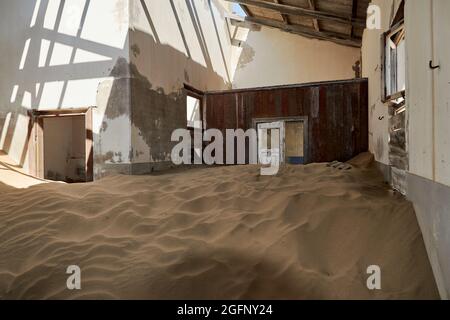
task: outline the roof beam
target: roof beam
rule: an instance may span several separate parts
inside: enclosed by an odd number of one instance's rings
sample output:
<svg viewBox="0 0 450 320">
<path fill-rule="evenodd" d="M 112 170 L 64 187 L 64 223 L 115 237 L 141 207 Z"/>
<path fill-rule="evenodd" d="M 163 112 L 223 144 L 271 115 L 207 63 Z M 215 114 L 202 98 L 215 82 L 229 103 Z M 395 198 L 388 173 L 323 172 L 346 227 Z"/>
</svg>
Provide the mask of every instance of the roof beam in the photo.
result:
<svg viewBox="0 0 450 320">
<path fill-rule="evenodd" d="M 246 5 L 240 4 L 240 5 L 244 12 L 247 16 L 251 17 L 252 15 L 250 11 Z"/>
<path fill-rule="evenodd" d="M 314 18 L 313 20 L 313 24 L 314 28 L 316 31 L 320 31 L 319 22 L 318 24 L 318 19 Z M 315 10 L 316 8 L 315 4 L 315 0 L 308 0 L 309 7 L 311 10 Z"/>
<path fill-rule="evenodd" d="M 287 14 L 285 14 L 281 13 L 281 15 L 285 24 L 290 24 L 289 22 L 289 18 Z M 275 3 L 280 4 L 281 4 L 280 0 L 274 0 Z"/>
<path fill-rule="evenodd" d="M 268 27 L 281 29 L 281 30 L 306 37 L 310 38 L 314 38 L 322 40 L 332 41 L 332 42 L 347 46 L 356 47 L 361 47 L 361 39 L 352 38 L 348 35 L 322 31 L 318 32 L 316 30 L 298 25 L 287 25 L 282 22 L 270 19 L 261 18 L 253 17 L 247 17 L 244 21 L 231 18 L 231 24 L 235 26 L 247 28 L 252 24 L 256 24 Z"/>
<path fill-rule="evenodd" d="M 352 3 L 352 17 L 353 19 L 357 17 L 358 0 L 353 0 Z M 350 36 L 353 37 L 354 35 L 355 29 L 353 25 L 351 27 Z"/>
<path fill-rule="evenodd" d="M 259 0 L 226 0 L 226 1 L 238 3 L 242 5 L 246 5 L 258 7 L 276 11 L 285 14 L 303 16 L 314 18 L 322 20 L 332 21 L 354 26 L 365 27 L 366 23 L 363 19 L 352 18 L 350 17 L 346 17 L 327 12 L 320 11 L 302 8 L 294 6 L 270 2 L 263 1 Z"/>
</svg>

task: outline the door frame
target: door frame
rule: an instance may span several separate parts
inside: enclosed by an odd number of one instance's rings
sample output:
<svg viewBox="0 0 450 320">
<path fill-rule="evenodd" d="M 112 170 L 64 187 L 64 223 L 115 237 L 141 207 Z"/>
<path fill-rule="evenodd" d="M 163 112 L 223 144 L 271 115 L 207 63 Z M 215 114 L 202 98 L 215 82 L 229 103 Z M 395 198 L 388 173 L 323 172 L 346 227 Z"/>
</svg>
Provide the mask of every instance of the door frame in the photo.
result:
<svg viewBox="0 0 450 320">
<path fill-rule="evenodd" d="M 45 179 L 44 152 L 44 119 L 49 118 L 58 118 L 67 117 L 84 116 L 85 120 L 86 141 L 85 148 L 85 154 L 86 182 L 90 182 L 93 181 L 93 176 L 94 158 L 93 154 L 94 150 L 93 133 L 93 107 L 87 107 L 89 108 L 50 110 L 32 110 L 28 112 L 31 119 L 32 135 L 31 133 L 32 141 L 29 152 L 30 157 L 29 162 L 31 174 L 41 179 Z"/>
<path fill-rule="evenodd" d="M 261 122 L 257 124 L 257 134 L 258 156 L 258 162 L 264 164 L 261 160 L 261 156 L 259 146 L 260 134 L 259 130 L 279 129 L 279 148 L 278 152 L 279 162 L 280 164 L 285 162 L 284 156 L 285 140 L 285 122 L 283 121 L 272 121 L 270 122 Z M 264 149 L 265 151 L 269 151 L 269 149 Z M 271 154 L 271 158 L 273 159 L 273 155 Z M 271 151 L 273 150 L 271 146 Z"/>
<path fill-rule="evenodd" d="M 252 126 L 257 132 L 258 128 L 258 124 L 262 123 L 273 122 L 281 122 L 279 121 L 286 122 L 303 122 L 304 126 L 303 134 L 304 144 L 304 163 L 307 164 L 310 162 L 310 152 L 309 147 L 310 149 L 309 138 L 309 120 L 308 116 L 296 116 L 292 117 L 278 117 L 256 118 L 252 118 Z M 282 153 L 284 154 L 285 149 Z M 285 137 L 283 137 L 284 142 Z M 283 146 L 284 148 L 284 143 Z M 284 158 L 283 161 L 284 163 Z"/>
<path fill-rule="evenodd" d="M 186 125 L 187 130 L 190 132 L 192 141 L 191 152 L 191 160 L 194 164 L 196 160 L 196 148 L 201 147 L 200 154 L 201 152 L 200 158 L 202 159 L 203 150 L 206 146 L 202 139 L 201 146 L 195 146 L 195 133 L 200 131 L 202 138 L 205 132 L 206 124 L 205 120 L 206 118 L 206 98 L 204 92 L 193 87 L 185 83 L 184 86 L 185 100 L 189 97 L 195 98 L 195 99 L 199 100 L 200 104 L 199 108 L 200 116 L 201 128 L 196 130 L 194 127 L 190 127 Z M 184 112 L 186 118 L 186 102 Z"/>
</svg>

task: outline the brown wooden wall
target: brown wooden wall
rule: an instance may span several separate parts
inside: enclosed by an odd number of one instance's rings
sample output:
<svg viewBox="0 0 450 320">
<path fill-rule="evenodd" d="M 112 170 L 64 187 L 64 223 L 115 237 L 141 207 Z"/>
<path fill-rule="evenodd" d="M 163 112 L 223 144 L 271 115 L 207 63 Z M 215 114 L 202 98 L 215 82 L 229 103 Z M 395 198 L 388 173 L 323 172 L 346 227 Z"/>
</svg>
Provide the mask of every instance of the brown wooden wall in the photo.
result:
<svg viewBox="0 0 450 320">
<path fill-rule="evenodd" d="M 240 128 L 246 130 L 253 127 L 254 119 L 266 118 L 307 117 L 308 121 L 307 144 L 308 162 L 328 162 L 336 160 L 346 161 L 359 154 L 368 150 L 368 79 L 357 79 L 353 80 L 326 82 L 265 88 L 260 88 L 206 93 L 204 116 L 207 128 L 214 128 L 223 130 Z"/>
</svg>

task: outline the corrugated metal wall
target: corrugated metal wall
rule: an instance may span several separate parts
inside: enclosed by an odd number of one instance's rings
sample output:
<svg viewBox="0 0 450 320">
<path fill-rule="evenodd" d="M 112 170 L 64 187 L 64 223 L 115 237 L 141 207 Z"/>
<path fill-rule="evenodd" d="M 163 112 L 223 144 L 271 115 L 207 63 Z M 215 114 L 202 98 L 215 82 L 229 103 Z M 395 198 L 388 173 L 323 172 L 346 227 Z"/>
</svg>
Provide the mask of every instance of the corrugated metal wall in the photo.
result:
<svg viewBox="0 0 450 320">
<path fill-rule="evenodd" d="M 254 119 L 267 118 L 308 117 L 308 162 L 346 161 L 359 154 L 368 150 L 368 79 L 362 79 L 350 80 L 275 87 L 228 91 L 218 92 L 210 92 L 206 94 L 205 120 L 207 129 L 214 128 L 223 130 L 240 128 L 246 130 L 254 126 Z"/>
</svg>

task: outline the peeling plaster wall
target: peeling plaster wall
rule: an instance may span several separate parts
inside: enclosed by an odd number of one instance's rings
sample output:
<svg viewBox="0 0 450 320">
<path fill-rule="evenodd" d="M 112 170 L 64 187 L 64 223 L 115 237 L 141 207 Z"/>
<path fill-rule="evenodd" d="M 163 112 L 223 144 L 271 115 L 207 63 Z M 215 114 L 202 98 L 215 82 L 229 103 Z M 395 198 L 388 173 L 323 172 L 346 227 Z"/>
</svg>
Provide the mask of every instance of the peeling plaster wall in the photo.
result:
<svg viewBox="0 0 450 320">
<path fill-rule="evenodd" d="M 19 0 L 2 3 L 0 41 L 1 59 L 2 71 L 9 77 L 2 77 L 0 84 L 0 148 L 7 152 L 15 161 L 28 168 L 29 126 L 28 109 L 63 109 L 96 106 L 93 113 L 94 147 L 94 177 L 98 178 L 110 172 L 133 173 L 144 173 L 154 170 L 160 164 L 170 164 L 171 134 L 176 128 L 186 128 L 186 93 L 183 89 L 184 82 L 202 91 L 230 89 L 239 64 L 249 62 L 253 57 L 246 52 L 248 30 L 233 27 L 227 20 L 231 4 L 222 0 L 169 0 L 165 1 L 145 0 L 75 0 L 63 2 L 59 0 Z M 305 39 L 322 48 L 354 53 L 344 76 L 319 76 L 316 80 L 321 80 L 352 77 L 351 65 L 359 58 L 355 50 Z M 284 46 L 289 44 L 291 35 L 282 34 Z M 278 84 L 273 77 L 269 84 Z M 295 41 L 305 40 L 295 36 Z M 12 31 L 10 25 L 18 26 Z M 284 85 L 291 80 L 283 80 Z M 301 81 L 297 77 L 293 82 Z M 305 78 L 309 82 L 315 79 Z"/>
<path fill-rule="evenodd" d="M 355 72 L 352 67 L 360 60 L 360 49 L 340 45 L 325 41 L 310 39 L 271 28 L 262 27 L 249 32 L 246 41 L 242 43 L 242 51 L 233 84 L 233 88 L 246 88 L 279 85 L 350 79 L 355 78 Z"/>
<path fill-rule="evenodd" d="M 233 78 L 236 58 L 240 49 L 232 45 L 230 35 L 234 27 L 228 24 L 226 17 L 230 4 L 217 0 L 169 0 L 165 1 L 137 0 L 130 3 L 131 20 L 130 24 L 131 116 L 131 128 L 133 173 L 146 173 L 171 164 L 170 153 L 174 144 L 170 142 L 172 132 L 179 128 L 187 128 L 186 111 L 186 95 L 183 88 L 185 83 L 203 91 L 229 89 Z"/>
<path fill-rule="evenodd" d="M 372 30 L 366 29 L 363 36 L 362 57 L 362 65 L 363 77 L 369 78 L 369 149 L 375 155 L 375 159 L 382 164 L 389 165 L 389 121 L 388 106 L 382 102 L 382 86 L 381 82 L 382 76 L 382 66 L 381 55 L 382 51 L 381 44 L 381 38 L 383 33 L 389 30 L 396 11 L 401 2 L 400 0 L 373 0 L 371 3 L 380 7 L 381 11 L 381 30 Z"/>
<path fill-rule="evenodd" d="M 448 41 L 450 37 L 450 21 L 448 17 L 450 10 L 450 2 L 446 0 L 405 0 L 406 56 L 406 94 L 409 164 L 409 169 L 406 175 L 406 191 L 408 199 L 413 202 L 441 297 L 447 300 L 450 296 L 450 266 L 448 257 L 450 256 L 450 209 L 449 205 L 450 193 L 450 135 L 448 123 L 450 119 L 450 45 Z M 369 78 L 370 148 L 382 166 L 389 168 L 388 149 L 389 151 L 388 107 L 381 102 L 381 34 L 388 30 L 391 19 L 401 1 L 375 0 L 371 2 L 380 6 L 382 14 L 382 30 L 365 30 L 363 42 L 363 75 Z M 431 59 L 435 65 L 440 65 L 440 69 L 432 70 L 428 67 Z"/>
<path fill-rule="evenodd" d="M 104 165 L 129 161 L 129 154 L 131 147 L 131 138 L 129 132 L 129 73 L 128 69 L 129 53 L 128 35 L 129 19 L 129 0 L 72 0 L 63 2 L 59 0 L 16 0 L 14 1 L 2 1 L 0 13 L 0 69 L 2 73 L 0 80 L 0 148 L 19 164 L 28 170 L 29 124 L 28 111 L 32 109 L 46 110 L 79 108 L 97 106 L 93 113 L 95 149 L 95 169 L 97 177 L 104 171 Z M 122 61 L 126 61 L 122 70 L 116 66 Z"/>
</svg>

